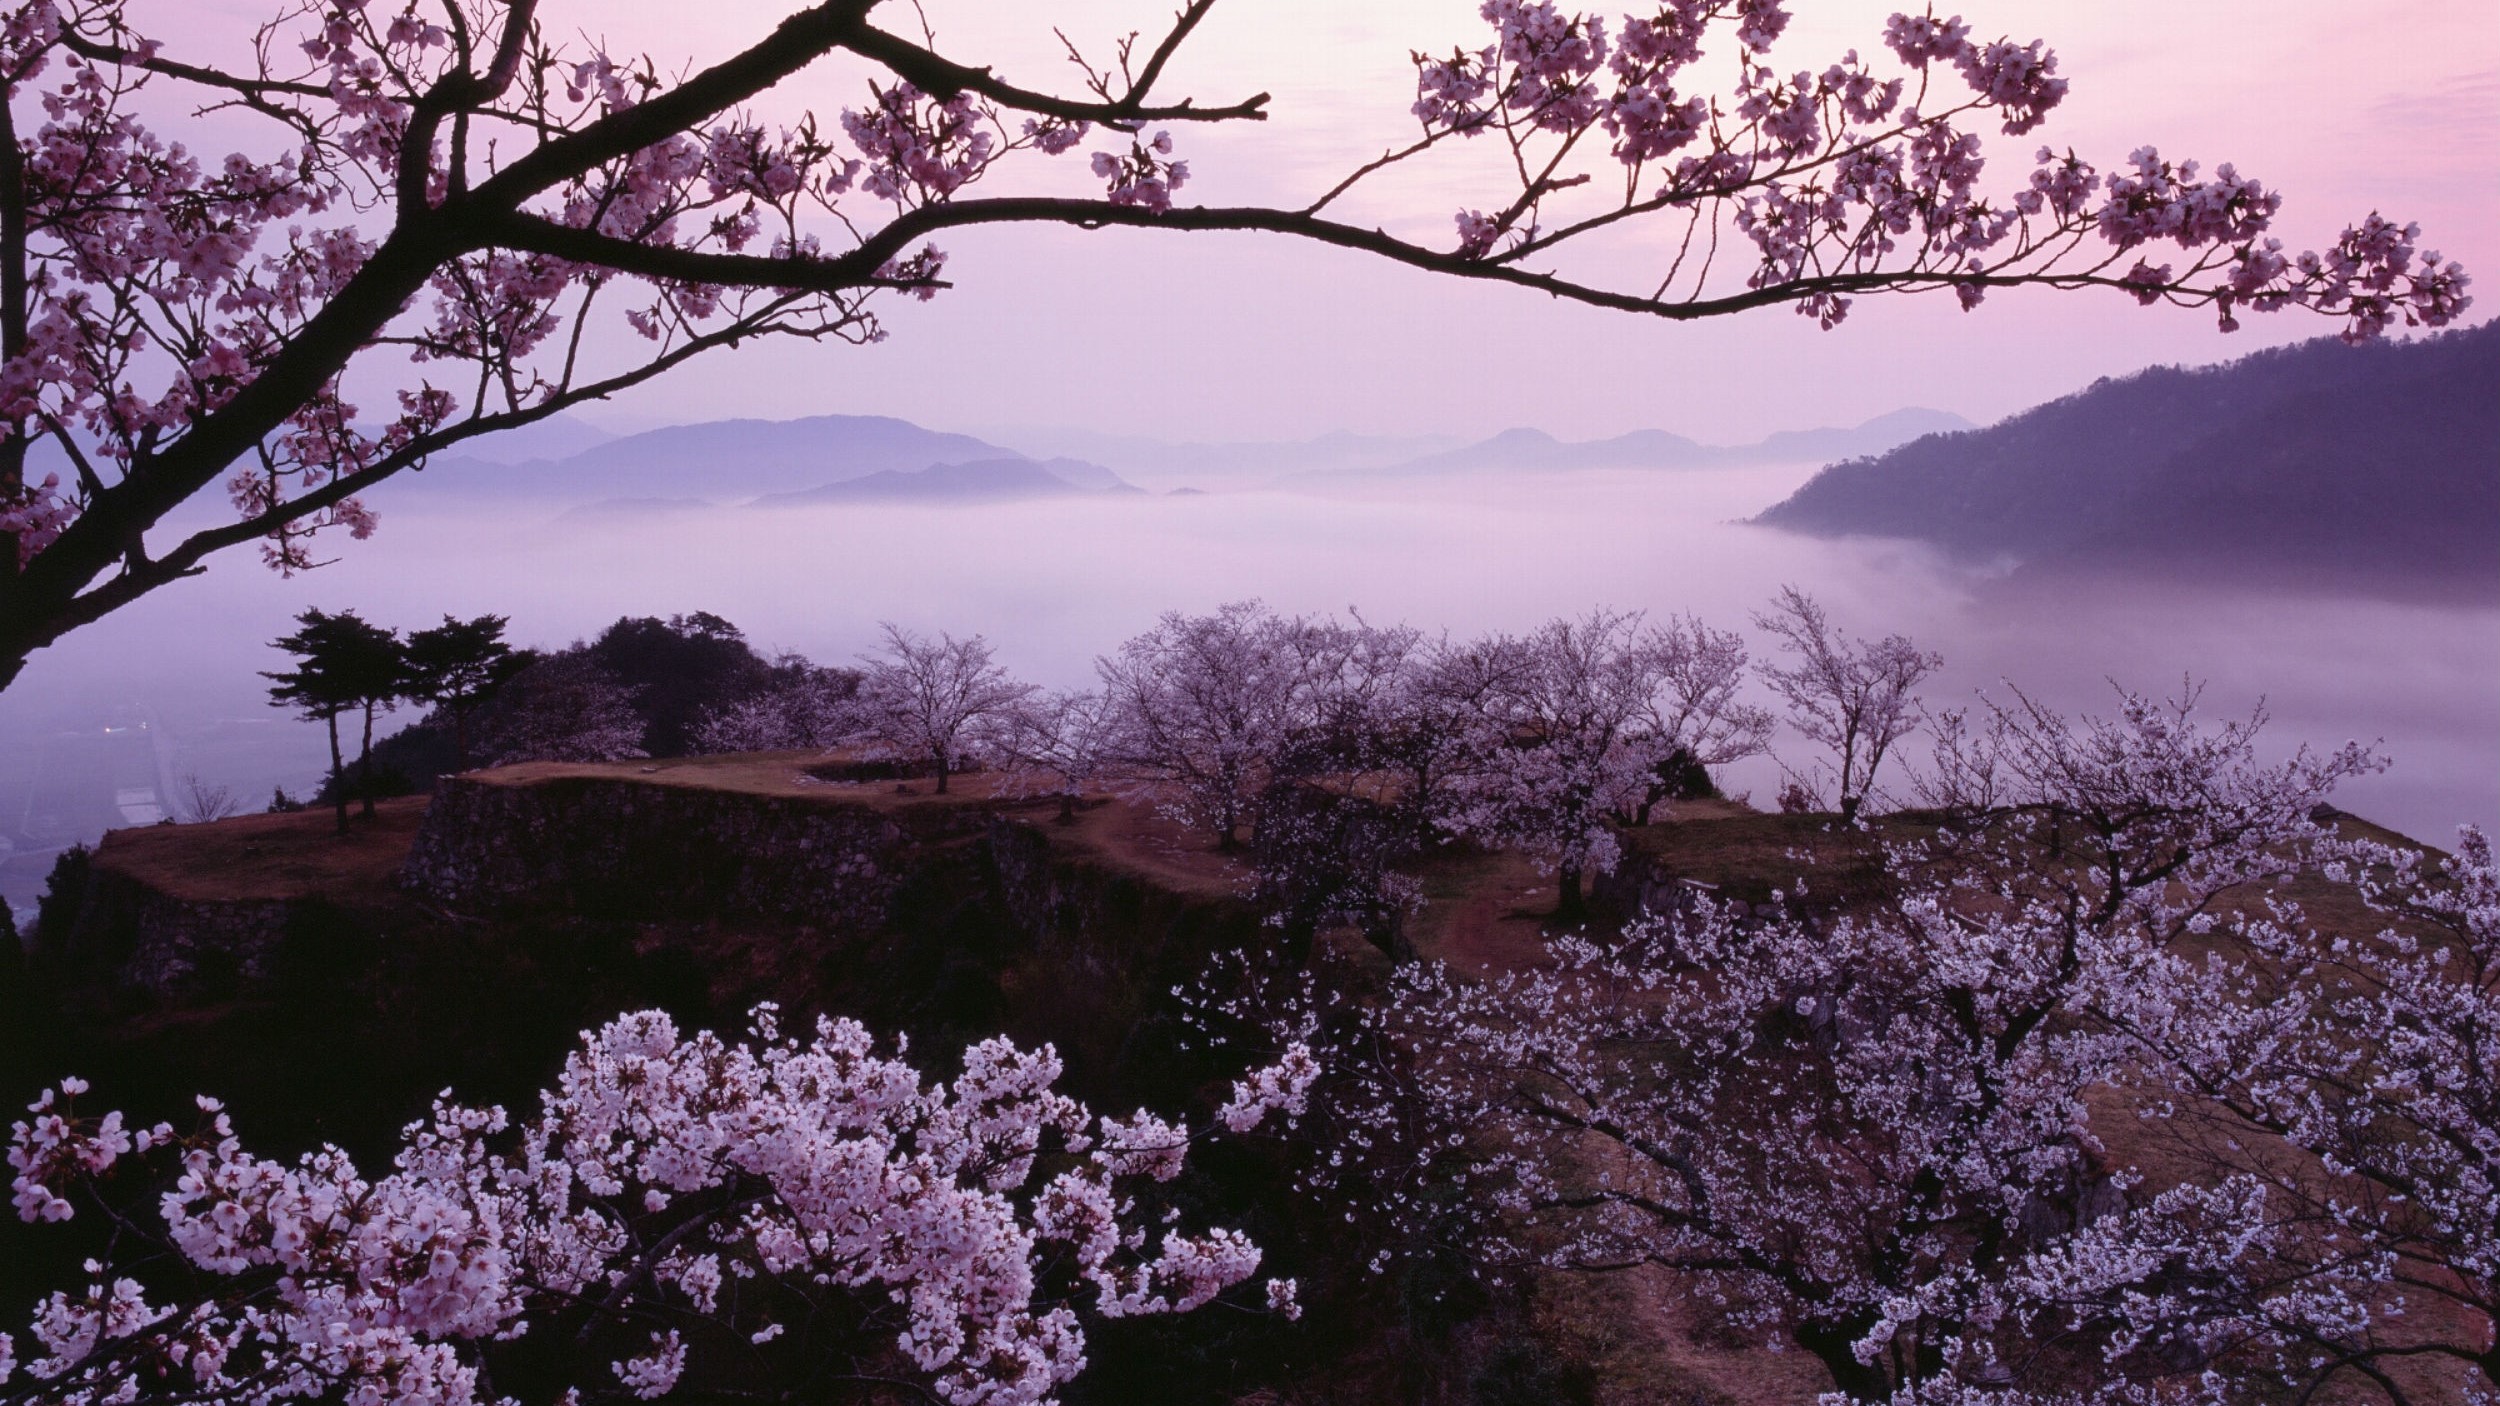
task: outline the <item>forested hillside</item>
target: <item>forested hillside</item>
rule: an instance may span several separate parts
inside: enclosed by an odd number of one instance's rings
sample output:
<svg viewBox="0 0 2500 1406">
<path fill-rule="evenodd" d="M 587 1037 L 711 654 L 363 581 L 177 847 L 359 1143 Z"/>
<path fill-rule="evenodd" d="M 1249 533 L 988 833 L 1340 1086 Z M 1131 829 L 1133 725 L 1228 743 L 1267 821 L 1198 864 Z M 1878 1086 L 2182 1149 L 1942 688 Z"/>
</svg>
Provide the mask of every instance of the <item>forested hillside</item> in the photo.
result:
<svg viewBox="0 0 2500 1406">
<path fill-rule="evenodd" d="M 2038 566 L 2102 565 L 2203 574 L 2229 572 L 2329 585 L 2435 583 L 2500 589 L 2500 323 L 2410 342 L 2350 347 L 2326 338 L 2206 368 L 2162 367 L 2095 385 L 1982 430 L 1929 436 L 1879 456 L 1830 466 L 1758 522 L 1819 535 L 1871 535 L 1921 538 L 1976 557 L 2013 557 Z"/>
</svg>

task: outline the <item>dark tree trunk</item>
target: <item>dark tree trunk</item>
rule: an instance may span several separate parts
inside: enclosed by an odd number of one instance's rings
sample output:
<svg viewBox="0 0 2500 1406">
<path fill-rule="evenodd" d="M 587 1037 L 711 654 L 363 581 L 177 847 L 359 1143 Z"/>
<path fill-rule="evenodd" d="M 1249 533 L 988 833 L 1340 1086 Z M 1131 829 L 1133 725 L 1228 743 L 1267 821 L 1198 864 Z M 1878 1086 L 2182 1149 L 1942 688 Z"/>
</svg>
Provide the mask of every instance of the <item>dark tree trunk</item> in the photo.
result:
<svg viewBox="0 0 2500 1406">
<path fill-rule="evenodd" d="M 1563 866 L 1558 871 L 1558 901 L 1555 917 L 1560 921 L 1569 923 L 1582 921 L 1586 915 L 1582 870 L 1577 866 Z"/>
<path fill-rule="evenodd" d="M 1285 915 L 1285 920 L 1278 929 L 1277 951 L 1287 970 L 1300 971 L 1307 967 L 1318 927 L 1316 915 L 1296 910 Z"/>
<path fill-rule="evenodd" d="M 943 752 L 935 753 L 936 772 L 935 792 L 942 795 L 947 793 L 950 769 L 947 758 Z"/>
<path fill-rule="evenodd" d="M 466 707 L 454 706 L 452 710 L 455 742 L 455 772 L 464 772 L 469 769 L 466 733 Z"/>
<path fill-rule="evenodd" d="M 14 114 L 0 103 L 0 359 L 14 360 L 25 352 L 28 342 L 28 321 L 26 251 L 28 224 L 23 154 L 14 125 Z M 28 421 L 21 419 L 9 426 L 13 432 L 0 445 L 0 504 L 12 504 L 24 486 L 24 467 L 28 446 Z M 15 576 L 18 567 L 17 534 L 0 532 L 0 571 Z M 0 688 L 16 670 L 10 669 L 0 676 Z"/>
<path fill-rule="evenodd" d="M 372 742 L 374 703 L 368 701 L 363 708 L 362 731 L 359 764 L 359 784 L 360 812 L 367 819 L 375 814 L 374 788 L 370 757 Z"/>
<path fill-rule="evenodd" d="M 1418 960 L 1419 955 L 1406 928 L 1403 914 L 1393 911 L 1388 916 L 1362 924 L 1362 932 L 1368 942 L 1390 959 L 1393 965 L 1402 966 Z"/>
<path fill-rule="evenodd" d="M 1887 1373 L 1879 1366 L 1858 1362 L 1853 1347 L 1864 1335 L 1863 1331 L 1841 1326 L 1807 1324 L 1799 1326 L 1794 1333 L 1796 1340 L 1824 1365 L 1836 1388 L 1853 1402 L 1876 1402 L 1890 1398 L 1894 1389 Z"/>
<path fill-rule="evenodd" d="M 1075 812 L 1077 796 L 1074 791 L 1062 791 L 1060 795 L 1057 822 L 1061 824 L 1073 824 L 1075 820 Z"/>
<path fill-rule="evenodd" d="M 338 712 L 332 711 L 325 715 L 330 750 L 333 766 L 333 783 L 332 790 L 336 811 L 336 832 L 341 835 L 346 834 L 349 828 L 348 811 L 347 781 L 338 731 Z"/>
</svg>

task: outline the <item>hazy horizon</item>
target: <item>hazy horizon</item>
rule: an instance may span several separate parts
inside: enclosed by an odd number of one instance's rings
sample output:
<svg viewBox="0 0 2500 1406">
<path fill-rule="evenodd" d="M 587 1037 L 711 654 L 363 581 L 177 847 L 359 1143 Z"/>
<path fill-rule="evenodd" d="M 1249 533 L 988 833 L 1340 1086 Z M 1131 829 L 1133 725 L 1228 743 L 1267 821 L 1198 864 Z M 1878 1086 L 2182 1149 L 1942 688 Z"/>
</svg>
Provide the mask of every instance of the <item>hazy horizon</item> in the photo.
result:
<svg viewBox="0 0 2500 1406">
<path fill-rule="evenodd" d="M 2269 699 L 2268 750 L 2384 738 L 2395 769 L 2350 785 L 2339 803 L 2437 846 L 2462 822 L 2500 822 L 2500 609 L 2102 582 L 2045 597 L 1901 541 L 1812 539 L 1736 524 L 1801 483 L 1817 464 L 1727 468 L 1486 475 L 1359 487 L 974 505 L 705 510 L 586 524 L 543 506 L 484 517 L 451 498 L 404 491 L 386 530 L 325 569 L 285 582 L 237 558 L 41 653 L 0 700 L 0 759 L 57 759 L 64 726 L 93 728 L 114 709 L 150 709 L 172 740 L 170 775 L 193 769 L 258 810 L 272 785 L 306 790 L 327 762 L 320 729 L 265 708 L 257 672 L 285 662 L 266 646 L 306 604 L 346 608 L 400 629 L 485 612 L 510 614 L 515 642 L 557 648 L 622 616 L 712 611 L 738 624 L 756 646 L 844 664 L 871 645 L 879 621 L 988 637 L 1019 676 L 1053 687 L 1088 683 L 1092 662 L 1168 610 L 1198 611 L 1252 596 L 1288 613 L 1343 612 L 1458 634 L 1520 630 L 1595 606 L 1684 613 L 1758 637 L 1747 616 L 1787 581 L 1819 593 L 1848 630 L 1907 633 L 1947 657 L 1927 696 L 1948 704 L 2008 680 L 2062 710 L 2109 712 L 2112 680 L 2161 696 L 2191 675 L 2207 681 L 2206 707 L 2233 716 Z M 1732 769 L 1726 785 L 1767 804 L 1777 771 L 1760 763 Z"/>
</svg>

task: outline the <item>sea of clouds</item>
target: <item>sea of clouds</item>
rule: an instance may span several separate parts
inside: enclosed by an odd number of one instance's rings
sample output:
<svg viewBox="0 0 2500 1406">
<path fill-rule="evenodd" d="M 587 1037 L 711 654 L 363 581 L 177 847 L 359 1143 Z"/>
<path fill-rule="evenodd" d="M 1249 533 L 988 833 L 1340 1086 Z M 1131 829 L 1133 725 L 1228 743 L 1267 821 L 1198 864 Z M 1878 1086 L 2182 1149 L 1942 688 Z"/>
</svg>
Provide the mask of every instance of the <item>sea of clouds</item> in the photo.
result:
<svg viewBox="0 0 2500 1406">
<path fill-rule="evenodd" d="M 2381 740 L 2396 766 L 2348 788 L 2343 805 L 2436 844 L 2462 821 L 2500 821 L 2500 610 L 2110 581 L 2039 586 L 1945 561 L 1910 543 L 1805 539 L 1739 524 L 1812 472 L 1795 467 L 1484 476 L 1186 496 L 1142 496 L 965 507 L 865 506 L 583 514 L 458 502 L 409 481 L 382 497 L 383 530 L 369 543 L 337 543 L 338 564 L 283 581 L 241 555 L 39 655 L 0 701 L 0 832 L 39 802 L 34 790 L 113 782 L 65 771 L 133 765 L 64 743 L 108 725 L 146 721 L 166 771 L 229 787 L 257 808 L 275 785 L 308 790 L 327 762 L 320 730 L 265 707 L 258 671 L 285 662 L 266 645 L 304 605 L 350 609 L 402 629 L 487 611 L 510 615 L 515 642 L 558 647 L 623 615 L 712 611 L 737 623 L 758 646 L 842 663 L 869 645 L 879 622 L 986 635 L 1015 672 L 1049 686 L 1087 683 L 1094 659 L 1168 610 L 1196 611 L 1254 596 L 1285 612 L 1342 612 L 1454 632 L 1515 631 L 1602 604 L 1741 627 L 1783 582 L 1804 585 L 1851 631 L 1907 633 L 1947 657 L 1929 696 L 1950 702 L 2011 683 L 2064 710 L 2107 709 L 2113 682 L 2160 694 L 2201 679 L 2207 708 L 2236 715 L 2266 701 L 2274 747 Z M 1735 767 L 1728 787 L 1767 799 L 1778 775 L 1768 762 Z M 21 861 L 8 896 L 27 901 Z"/>
</svg>

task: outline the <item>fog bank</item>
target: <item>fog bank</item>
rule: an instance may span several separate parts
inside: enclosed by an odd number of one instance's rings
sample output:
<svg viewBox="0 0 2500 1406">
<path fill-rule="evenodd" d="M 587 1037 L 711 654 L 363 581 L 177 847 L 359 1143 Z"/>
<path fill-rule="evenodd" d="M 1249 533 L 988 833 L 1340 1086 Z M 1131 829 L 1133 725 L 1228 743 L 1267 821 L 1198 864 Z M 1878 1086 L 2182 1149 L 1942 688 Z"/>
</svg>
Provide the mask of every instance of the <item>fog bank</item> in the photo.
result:
<svg viewBox="0 0 2500 1406">
<path fill-rule="evenodd" d="M 988 636 L 1009 668 L 1046 685 L 1087 683 L 1092 661 L 1168 609 L 1195 611 L 1254 595 L 1285 612 L 1342 612 L 1460 633 L 1520 629 L 1595 605 L 1681 613 L 1738 629 L 1782 582 L 1805 585 L 1853 632 L 1906 632 L 1948 658 L 1930 697 L 1949 700 L 2009 679 L 2059 708 L 2107 710 L 2111 679 L 2145 691 L 2172 692 L 2187 675 L 2208 681 L 2207 706 L 2235 714 L 2267 699 L 2275 745 L 2383 739 L 2395 769 L 2351 786 L 2341 804 L 2436 844 L 2460 822 L 2500 820 L 2500 611 L 2333 598 L 2298 598 L 2121 582 L 2019 591 L 1906 543 L 1813 540 L 1734 524 L 1794 489 L 1812 465 L 1730 469 L 1487 475 L 1323 493 L 1255 492 L 945 507 L 874 505 L 573 515 L 498 506 L 465 511 L 418 480 L 381 499 L 383 530 L 334 565 L 288 582 L 238 557 L 38 656 L 0 702 L 0 833 L 20 836 L 5 888 L 22 905 L 51 844 L 25 837 L 111 824 L 111 795 L 178 788 L 189 772 L 259 808 L 273 786 L 309 790 L 327 762 L 319 729 L 265 707 L 258 671 L 284 663 L 267 645 L 305 605 L 350 609 L 401 629 L 488 611 L 510 615 L 516 642 L 558 646 L 622 616 L 710 610 L 737 623 L 757 645 L 842 663 L 869 645 L 879 621 Z M 1738 769 L 1727 784 L 1767 801 L 1777 774 L 1768 764 Z"/>
</svg>

